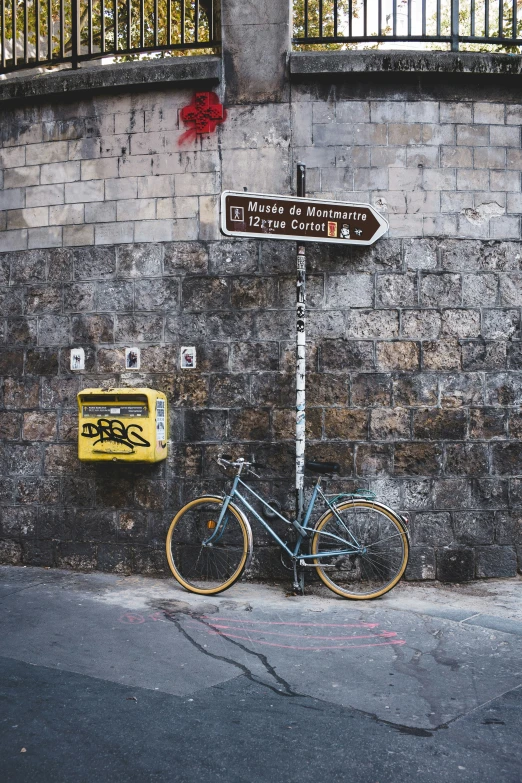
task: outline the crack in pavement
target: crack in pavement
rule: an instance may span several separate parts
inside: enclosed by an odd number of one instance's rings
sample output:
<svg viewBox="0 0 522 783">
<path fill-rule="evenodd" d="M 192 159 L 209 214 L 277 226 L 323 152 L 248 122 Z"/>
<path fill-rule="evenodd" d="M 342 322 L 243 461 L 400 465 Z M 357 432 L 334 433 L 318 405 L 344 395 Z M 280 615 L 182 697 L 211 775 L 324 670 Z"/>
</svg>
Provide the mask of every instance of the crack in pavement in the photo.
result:
<svg viewBox="0 0 522 783">
<path fill-rule="evenodd" d="M 269 676 L 273 677 L 276 682 L 284 687 L 284 691 L 261 680 L 245 665 L 228 657 L 219 655 L 211 652 L 193 638 L 190 634 L 181 624 L 178 615 L 189 616 L 200 623 L 209 630 L 214 631 L 213 627 L 204 621 L 203 617 L 189 612 L 170 612 L 163 610 L 164 616 L 173 623 L 182 635 L 200 652 L 212 658 L 229 664 L 241 670 L 250 681 L 269 689 L 278 695 L 288 697 L 309 698 L 307 694 L 299 693 L 293 690 L 289 684 L 276 672 L 274 667 L 269 662 L 266 656 L 262 654 L 249 649 L 242 644 L 225 636 L 220 637 L 238 647 L 246 653 L 253 656 L 259 660 Z"/>
<path fill-rule="evenodd" d="M 11 596 L 34 587 L 45 585 L 47 583 L 37 582 L 38 583 L 33 583 L 26 586 L 10 592 L 1 596 L 0 598 L 0 602 L 4 601 L 7 598 Z"/>
</svg>

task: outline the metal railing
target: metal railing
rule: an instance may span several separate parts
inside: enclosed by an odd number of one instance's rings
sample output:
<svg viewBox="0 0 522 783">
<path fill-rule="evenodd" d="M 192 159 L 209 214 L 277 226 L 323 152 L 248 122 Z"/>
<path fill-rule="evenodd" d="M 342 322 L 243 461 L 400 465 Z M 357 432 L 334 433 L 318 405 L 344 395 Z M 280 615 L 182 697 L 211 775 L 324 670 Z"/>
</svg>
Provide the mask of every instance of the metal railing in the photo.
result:
<svg viewBox="0 0 522 783">
<path fill-rule="evenodd" d="M 126 57 L 130 59 L 155 52 L 169 52 L 211 49 L 219 44 L 218 0 L 0 0 L 0 74 L 24 68 L 69 63 L 75 68 L 82 61 L 105 57 Z"/>
<path fill-rule="evenodd" d="M 294 47 L 318 44 L 325 48 L 382 48 L 380 44 L 393 43 L 407 44 L 414 43 L 421 49 L 439 48 L 434 44 L 442 44 L 453 51 L 465 50 L 488 51 L 495 47 L 497 51 L 517 52 L 522 43 L 522 0 L 413 0 L 294 0 Z"/>
</svg>

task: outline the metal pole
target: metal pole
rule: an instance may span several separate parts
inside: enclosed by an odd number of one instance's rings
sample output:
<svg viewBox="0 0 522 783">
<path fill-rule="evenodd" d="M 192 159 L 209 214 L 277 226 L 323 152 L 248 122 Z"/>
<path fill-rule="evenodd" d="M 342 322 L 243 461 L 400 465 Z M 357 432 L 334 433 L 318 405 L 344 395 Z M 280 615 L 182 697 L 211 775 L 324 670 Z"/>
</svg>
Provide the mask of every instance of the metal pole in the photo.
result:
<svg viewBox="0 0 522 783">
<path fill-rule="evenodd" d="M 305 429 L 306 425 L 305 408 L 306 349 L 305 315 L 306 297 L 306 258 L 304 245 L 298 244 L 297 249 L 296 315 L 296 517 L 299 522 L 303 520 L 304 506 L 304 474 L 305 452 Z M 305 197 L 306 191 L 306 166 L 301 163 L 297 163 L 297 197 Z"/>
<path fill-rule="evenodd" d="M 452 0 L 451 7 L 451 51 L 459 51 L 459 0 Z"/>
</svg>

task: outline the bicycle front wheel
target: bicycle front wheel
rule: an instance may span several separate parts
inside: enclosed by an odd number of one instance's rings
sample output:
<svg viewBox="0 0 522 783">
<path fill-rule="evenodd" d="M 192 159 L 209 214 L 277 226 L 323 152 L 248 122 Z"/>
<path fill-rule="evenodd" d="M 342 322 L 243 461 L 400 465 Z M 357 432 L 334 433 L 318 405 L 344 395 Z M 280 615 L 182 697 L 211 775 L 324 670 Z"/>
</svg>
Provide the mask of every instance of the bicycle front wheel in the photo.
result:
<svg viewBox="0 0 522 783">
<path fill-rule="evenodd" d="M 339 595 L 348 598 L 361 600 L 376 598 L 391 590 L 401 578 L 407 566 L 409 550 L 407 535 L 399 517 L 386 507 L 370 501 L 350 500 L 335 506 L 335 512 L 327 511 L 318 521 L 312 536 L 311 554 L 322 555 L 313 561 L 319 576 L 326 586 Z"/>
<path fill-rule="evenodd" d="M 176 580 L 186 589 L 194 593 L 205 595 L 216 594 L 230 587 L 241 575 L 245 567 L 251 548 L 251 535 L 250 528 L 237 508 L 229 504 L 221 526 L 213 541 L 209 542 L 215 530 L 225 501 L 219 497 L 206 496 L 192 500 L 177 513 L 170 526 L 166 542 L 166 550 L 169 566 Z"/>
</svg>

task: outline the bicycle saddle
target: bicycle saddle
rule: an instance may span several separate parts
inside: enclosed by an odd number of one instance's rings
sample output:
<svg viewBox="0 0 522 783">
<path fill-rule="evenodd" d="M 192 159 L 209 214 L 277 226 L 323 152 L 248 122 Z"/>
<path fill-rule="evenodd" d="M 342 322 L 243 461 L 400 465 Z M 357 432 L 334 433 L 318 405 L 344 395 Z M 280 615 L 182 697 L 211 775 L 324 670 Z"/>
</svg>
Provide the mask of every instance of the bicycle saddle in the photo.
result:
<svg viewBox="0 0 522 783">
<path fill-rule="evenodd" d="M 316 473 L 323 474 L 340 473 L 340 466 L 338 462 L 334 462 L 305 461 L 305 468 L 310 471 Z"/>
</svg>

